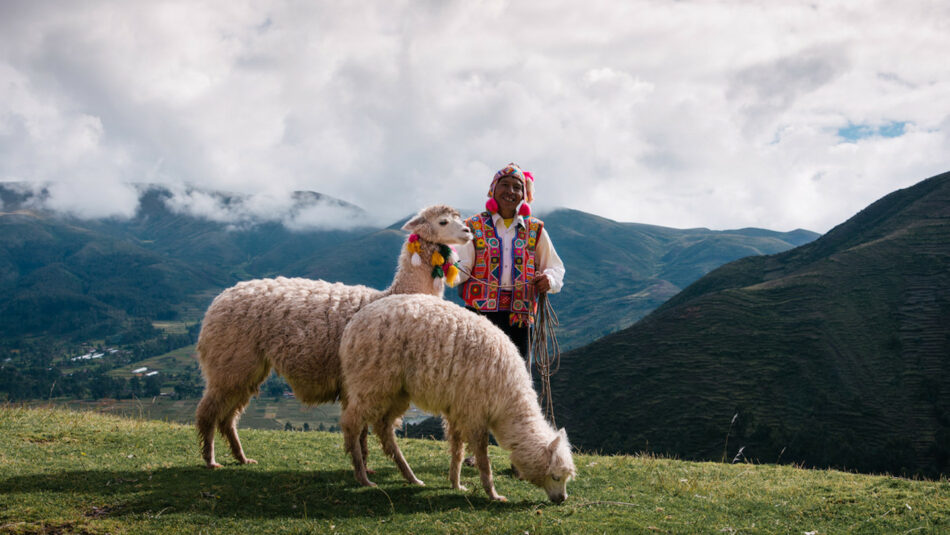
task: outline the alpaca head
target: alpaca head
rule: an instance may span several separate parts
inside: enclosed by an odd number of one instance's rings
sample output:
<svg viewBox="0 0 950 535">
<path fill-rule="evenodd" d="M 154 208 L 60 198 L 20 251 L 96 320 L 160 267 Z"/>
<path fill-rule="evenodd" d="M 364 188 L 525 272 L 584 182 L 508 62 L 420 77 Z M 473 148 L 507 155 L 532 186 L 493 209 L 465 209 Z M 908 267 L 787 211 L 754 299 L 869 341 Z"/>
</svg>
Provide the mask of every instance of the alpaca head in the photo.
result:
<svg viewBox="0 0 950 535">
<path fill-rule="evenodd" d="M 403 225 L 402 229 L 418 235 L 423 239 L 430 242 L 449 245 L 463 245 L 471 241 L 473 236 L 471 231 L 464 223 L 458 211 L 451 207 L 444 205 L 436 205 L 425 208 Z"/>
<path fill-rule="evenodd" d="M 511 462 L 518 469 L 521 478 L 544 489 L 550 500 L 556 504 L 562 503 L 568 496 L 566 489 L 567 482 L 575 476 L 576 472 L 571 453 L 571 447 L 567 438 L 566 431 L 562 428 L 557 433 L 554 439 L 541 450 L 527 454 L 512 451 Z"/>
</svg>

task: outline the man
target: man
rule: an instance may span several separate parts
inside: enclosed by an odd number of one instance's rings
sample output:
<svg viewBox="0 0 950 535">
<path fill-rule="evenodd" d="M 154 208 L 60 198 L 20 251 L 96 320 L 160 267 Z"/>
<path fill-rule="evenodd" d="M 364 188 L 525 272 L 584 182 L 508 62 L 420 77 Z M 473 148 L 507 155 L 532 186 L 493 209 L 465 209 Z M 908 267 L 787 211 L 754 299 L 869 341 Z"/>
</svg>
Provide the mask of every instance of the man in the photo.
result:
<svg viewBox="0 0 950 535">
<path fill-rule="evenodd" d="M 460 270 L 460 294 L 468 308 L 484 315 L 508 334 L 525 359 L 529 357 L 528 336 L 537 302 L 537 296 L 544 293 L 557 293 L 562 288 L 565 269 L 540 219 L 530 216 L 530 204 L 534 197 L 534 177 L 513 163 L 496 172 L 491 183 L 485 211 L 465 221 L 474 234 L 474 239 L 458 251 Z"/>
</svg>

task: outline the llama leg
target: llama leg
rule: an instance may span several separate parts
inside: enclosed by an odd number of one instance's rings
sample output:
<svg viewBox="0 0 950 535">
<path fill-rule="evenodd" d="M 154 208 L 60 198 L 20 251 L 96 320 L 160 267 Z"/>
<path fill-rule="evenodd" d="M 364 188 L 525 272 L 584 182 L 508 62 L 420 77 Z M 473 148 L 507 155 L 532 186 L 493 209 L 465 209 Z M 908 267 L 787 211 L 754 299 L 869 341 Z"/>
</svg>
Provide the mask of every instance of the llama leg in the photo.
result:
<svg viewBox="0 0 950 535">
<path fill-rule="evenodd" d="M 354 477 L 359 483 L 365 486 L 377 486 L 368 479 L 364 460 L 360 443 L 360 435 L 366 426 L 361 420 L 352 406 L 346 408 L 341 415 L 340 423 L 344 438 L 345 449 L 351 456 L 352 462 L 354 469 Z"/>
<path fill-rule="evenodd" d="M 218 411 L 219 402 L 215 392 L 211 389 L 207 390 L 199 403 L 196 413 L 196 426 L 202 450 L 202 454 L 208 468 L 218 468 L 222 466 L 215 461 L 214 440 L 215 429 L 219 420 Z"/>
<path fill-rule="evenodd" d="M 233 410 L 226 419 L 219 424 L 219 429 L 223 436 L 227 438 L 233 457 L 237 460 L 239 464 L 257 464 L 257 461 L 246 457 L 239 438 L 237 430 L 237 424 L 246 404 Z"/>
<path fill-rule="evenodd" d="M 389 412 L 373 426 L 376 433 L 382 445 L 384 451 L 395 463 L 406 480 L 412 484 L 424 486 L 424 483 L 416 477 L 404 457 L 396 442 L 394 423 L 395 420 L 408 409 L 408 398 L 404 403 L 398 402 L 398 406 L 392 407 Z"/>
<path fill-rule="evenodd" d="M 486 493 L 491 500 L 506 502 L 507 497 L 497 494 L 494 486 L 491 466 L 488 454 L 488 431 L 475 432 L 470 438 L 470 443 L 475 452 L 476 461 L 480 474 L 482 483 Z"/>
<path fill-rule="evenodd" d="M 368 433 L 368 426 L 364 426 L 360 434 L 360 445 L 364 466 L 366 473 L 372 475 L 376 472 L 368 467 L 368 447 L 367 443 Z"/>
<path fill-rule="evenodd" d="M 241 464 L 257 464 L 255 460 L 246 457 L 237 432 L 237 424 L 242 413 L 249 403 L 252 396 L 259 392 L 259 388 L 270 372 L 271 368 L 268 362 L 259 359 L 256 367 L 248 371 L 244 388 L 236 388 L 227 399 L 227 404 L 222 406 L 228 409 L 224 414 L 224 418 L 218 422 L 218 428 L 222 435 L 227 438 L 233 457 Z"/>
<path fill-rule="evenodd" d="M 196 412 L 196 424 L 202 446 L 204 460 L 209 468 L 216 468 L 222 466 L 215 461 L 214 440 L 214 432 L 216 427 L 228 441 L 232 454 L 239 463 L 245 464 L 257 463 L 252 459 L 248 459 L 244 454 L 237 431 L 237 420 L 270 371 L 270 363 L 252 354 L 238 353 L 236 361 L 244 365 L 228 370 L 229 374 L 222 374 L 221 366 L 213 364 L 220 361 L 220 352 L 208 352 L 201 361 L 213 363 L 205 369 L 208 385 Z"/>
<path fill-rule="evenodd" d="M 364 425 L 361 432 L 360 431 L 359 442 L 365 472 L 369 475 L 374 475 L 376 472 L 368 467 L 368 447 L 367 443 L 368 433 L 368 426 Z M 347 398 L 345 394 L 340 395 L 341 413 L 347 411 L 348 403 Z"/>
<path fill-rule="evenodd" d="M 460 475 L 462 462 L 464 454 L 464 443 L 460 433 L 455 430 L 445 419 L 443 425 L 446 437 L 449 441 L 451 462 L 450 466 L 449 479 L 453 489 L 464 491 L 468 490 L 466 487 L 460 484 Z"/>
</svg>

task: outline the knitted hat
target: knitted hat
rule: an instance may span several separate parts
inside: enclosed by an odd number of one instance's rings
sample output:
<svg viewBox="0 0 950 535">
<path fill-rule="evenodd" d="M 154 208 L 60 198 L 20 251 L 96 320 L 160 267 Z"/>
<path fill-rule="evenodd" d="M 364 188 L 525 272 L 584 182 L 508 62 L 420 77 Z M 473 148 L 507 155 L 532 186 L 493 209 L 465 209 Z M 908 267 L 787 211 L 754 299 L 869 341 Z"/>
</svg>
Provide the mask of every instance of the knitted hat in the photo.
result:
<svg viewBox="0 0 950 535">
<path fill-rule="evenodd" d="M 497 183 L 502 177 L 511 176 L 521 180 L 524 191 L 524 199 L 518 209 L 518 214 L 524 216 L 530 215 L 530 206 L 527 204 L 534 201 L 534 179 L 531 173 L 523 170 L 516 164 L 511 163 L 495 173 L 488 194 L 489 199 L 486 203 L 486 208 L 492 213 L 497 212 L 498 208 L 497 203 L 494 199 L 494 190 Z"/>
</svg>

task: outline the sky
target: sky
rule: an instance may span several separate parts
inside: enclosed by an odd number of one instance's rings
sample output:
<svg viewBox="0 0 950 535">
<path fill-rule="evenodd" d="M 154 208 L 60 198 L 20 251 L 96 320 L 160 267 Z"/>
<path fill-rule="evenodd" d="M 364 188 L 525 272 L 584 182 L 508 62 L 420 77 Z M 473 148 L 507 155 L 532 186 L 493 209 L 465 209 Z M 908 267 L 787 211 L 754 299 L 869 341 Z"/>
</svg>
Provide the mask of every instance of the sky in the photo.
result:
<svg viewBox="0 0 950 535">
<path fill-rule="evenodd" d="M 885 194 L 950 169 L 950 3 L 944 0 L 698 1 L 645 0 L 443 1 L 73 1 L 0 1 L 0 180 L 49 191 L 44 207 L 81 217 L 132 217 L 137 209 L 137 183 L 163 184 L 173 191 L 172 208 L 214 219 L 249 217 L 284 220 L 292 190 L 316 191 L 362 207 L 372 222 L 386 225 L 429 204 L 444 203 L 469 211 L 482 207 L 494 172 L 513 161 L 535 175 L 535 213 L 563 206 L 618 220 L 674 227 L 806 229 L 824 233 Z M 297 227 L 347 224 L 346 213 L 327 211 L 296 222 Z M 236 212 L 202 192 L 225 191 L 249 196 Z"/>
</svg>

